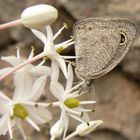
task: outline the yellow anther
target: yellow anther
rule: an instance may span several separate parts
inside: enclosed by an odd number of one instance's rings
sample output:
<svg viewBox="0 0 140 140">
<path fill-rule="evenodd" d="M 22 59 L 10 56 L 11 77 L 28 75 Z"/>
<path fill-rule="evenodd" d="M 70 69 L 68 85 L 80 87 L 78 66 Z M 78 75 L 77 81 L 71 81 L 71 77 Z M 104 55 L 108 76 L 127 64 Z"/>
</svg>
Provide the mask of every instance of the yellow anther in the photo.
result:
<svg viewBox="0 0 140 140">
<path fill-rule="evenodd" d="M 65 23 L 63 23 L 64 28 L 67 29 L 68 29 L 68 25 Z"/>
<path fill-rule="evenodd" d="M 31 46 L 32 51 L 35 51 L 35 47 L 33 46 Z"/>
</svg>

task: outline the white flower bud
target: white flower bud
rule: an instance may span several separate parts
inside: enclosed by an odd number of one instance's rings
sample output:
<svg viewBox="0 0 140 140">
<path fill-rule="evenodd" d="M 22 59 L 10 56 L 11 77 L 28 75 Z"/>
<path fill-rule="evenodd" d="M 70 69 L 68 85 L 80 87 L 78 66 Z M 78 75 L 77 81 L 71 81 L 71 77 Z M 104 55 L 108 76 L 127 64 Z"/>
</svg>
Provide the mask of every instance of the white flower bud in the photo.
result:
<svg viewBox="0 0 140 140">
<path fill-rule="evenodd" d="M 24 26 L 30 28 L 36 28 L 36 29 L 46 25 L 50 25 L 51 24 L 56 20 L 58 16 L 58 12 L 57 9 L 52 6 L 44 4 L 40 4 L 42 5 L 38 5 L 30 7 L 24 10 L 21 15 L 21 21 Z"/>
<path fill-rule="evenodd" d="M 60 122 L 61 121 L 58 121 L 51 127 L 50 134 L 52 138 L 52 139 L 59 138 L 60 138 L 63 132 L 64 128 Z"/>
<path fill-rule="evenodd" d="M 95 130 L 98 126 L 102 124 L 104 122 L 101 120 L 95 120 L 97 121 L 92 121 L 87 124 L 88 123 L 82 123 L 79 125 L 77 127 L 75 133 L 76 131 L 77 135 L 82 136 L 84 136 Z"/>
</svg>

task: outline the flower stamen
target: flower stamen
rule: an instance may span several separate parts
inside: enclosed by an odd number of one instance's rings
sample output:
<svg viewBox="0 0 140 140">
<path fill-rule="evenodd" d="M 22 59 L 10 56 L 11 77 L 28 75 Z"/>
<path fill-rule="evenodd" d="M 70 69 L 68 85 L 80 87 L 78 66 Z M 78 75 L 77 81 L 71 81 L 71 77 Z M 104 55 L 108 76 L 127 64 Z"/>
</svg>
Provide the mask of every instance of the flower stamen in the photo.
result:
<svg viewBox="0 0 140 140">
<path fill-rule="evenodd" d="M 40 131 L 40 129 L 33 120 L 32 120 L 28 117 L 27 116 L 26 120 L 32 127 L 38 131 Z"/>
<path fill-rule="evenodd" d="M 29 59 L 33 58 L 35 50 L 35 47 L 33 46 L 31 46 L 31 52 L 28 58 Z"/>
<path fill-rule="evenodd" d="M 63 23 L 63 27 L 54 35 L 53 40 L 54 40 L 61 34 L 63 30 L 68 28 L 68 27 L 66 23 Z"/>
</svg>

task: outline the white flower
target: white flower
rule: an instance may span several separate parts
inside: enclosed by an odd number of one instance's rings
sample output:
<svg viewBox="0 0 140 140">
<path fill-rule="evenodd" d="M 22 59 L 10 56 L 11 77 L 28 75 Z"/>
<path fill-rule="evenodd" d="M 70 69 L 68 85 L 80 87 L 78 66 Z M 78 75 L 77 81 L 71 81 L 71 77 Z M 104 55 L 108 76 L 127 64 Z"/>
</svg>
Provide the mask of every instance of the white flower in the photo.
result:
<svg viewBox="0 0 140 140">
<path fill-rule="evenodd" d="M 22 77 L 18 78 L 20 76 L 17 74 L 14 80 L 15 84 L 16 85 L 14 94 L 12 99 L 11 99 L 7 97 L 1 92 L 0 93 L 0 117 L 1 115 L 0 122 L 0 135 L 5 135 L 8 130 L 10 137 L 10 139 L 13 139 L 12 127 L 13 128 L 16 124 L 19 129 L 22 135 L 25 140 L 27 139 L 25 135 L 24 131 L 21 124 L 22 121 L 26 121 L 27 122 L 34 128 L 38 131 L 41 129 L 38 126 L 38 124 L 42 124 L 47 122 L 51 120 L 51 115 L 48 110 L 45 109 L 47 108 L 40 105 L 36 102 L 40 97 L 41 96 L 45 86 L 46 82 L 44 82 L 46 78 L 46 75 L 41 76 L 34 81 L 34 83 L 31 83 L 28 81 L 25 82 L 24 80 L 25 77 L 25 79 L 28 78 L 23 76 L 27 76 L 26 75 L 22 75 Z"/>
<path fill-rule="evenodd" d="M 59 71 L 59 68 L 57 68 L 59 65 L 62 70 L 66 78 L 67 78 L 67 72 L 66 65 L 64 59 L 72 59 L 76 57 L 74 56 L 63 56 L 59 54 L 62 50 L 66 48 L 75 43 L 73 40 L 73 39 L 68 40 L 59 44 L 54 45 L 54 42 L 53 42 L 61 33 L 64 28 L 66 28 L 66 27 L 65 23 L 64 26 L 53 36 L 52 30 L 51 30 L 50 26 L 48 26 L 46 27 L 47 31 L 47 37 L 41 32 L 37 30 L 32 29 L 32 32 L 43 42 L 45 46 L 44 47 L 44 51 L 41 53 L 33 57 L 29 57 L 29 59 L 28 60 L 23 62 L 18 65 L 16 65 L 13 69 L 9 68 L 4 69 L 0 71 L 0 81 L 1 81 L 11 74 L 25 66 L 38 60 L 44 57 L 50 58 L 52 61 L 52 70 L 51 75 L 55 75 L 56 69 Z M 10 59 L 10 63 L 13 65 L 17 64 L 13 61 L 12 63 L 11 61 L 13 58 L 11 55 Z M 40 70 L 39 66 L 38 69 L 39 70 Z M 42 71 L 43 70 L 39 71 L 42 72 Z"/>
<path fill-rule="evenodd" d="M 67 78 L 67 73 L 66 64 L 64 58 L 69 59 L 67 58 L 71 59 L 69 58 L 74 58 L 76 57 L 68 56 L 63 56 L 58 53 L 60 51 L 73 44 L 74 44 L 74 43 L 73 39 L 71 39 L 62 43 L 56 45 L 55 46 L 54 41 L 62 31 L 65 27 L 66 29 L 66 25 L 64 25 L 54 36 L 52 30 L 50 26 L 46 26 L 47 37 L 41 32 L 37 30 L 33 29 L 32 28 L 32 32 L 44 43 L 44 49 L 43 53 L 46 54 L 44 55 L 51 59 L 53 64 L 52 64 L 53 66 L 58 65 L 61 69 L 66 78 Z"/>
<path fill-rule="evenodd" d="M 84 136 L 90 133 L 95 130 L 98 126 L 99 126 L 104 122 L 101 120 L 97 120 L 95 121 L 91 121 L 87 123 L 81 123 L 81 124 L 77 126 L 76 131 L 75 131 L 68 136 L 67 136 L 65 140 L 68 140 L 77 135 L 82 136 Z"/>
<path fill-rule="evenodd" d="M 57 121 L 51 128 L 50 132 L 51 136 L 51 140 L 55 140 L 56 138 L 60 138 L 61 137 L 63 133 L 64 127 L 62 126 L 60 121 Z"/>
<path fill-rule="evenodd" d="M 80 101 L 76 98 L 83 94 L 79 94 L 79 91 L 76 91 L 81 84 L 83 84 L 83 82 L 73 87 L 72 88 L 73 80 L 73 73 L 72 68 L 70 63 L 68 66 L 68 77 L 66 85 L 66 89 L 64 91 L 64 88 L 60 83 L 56 82 L 51 82 L 50 88 L 52 93 L 59 101 L 60 102 L 56 102 L 52 104 L 55 106 L 59 106 L 60 107 L 62 111 L 61 113 L 60 122 L 62 126 L 63 128 L 64 126 L 64 134 L 63 136 L 65 137 L 69 124 L 69 117 L 70 117 L 79 121 L 80 122 L 87 122 L 89 121 L 89 117 L 87 113 L 88 112 L 93 110 L 85 109 L 84 109 L 80 106 L 83 105 L 90 104 L 94 104 L 97 102 L 93 101 Z M 54 81 L 58 81 L 56 78 Z M 57 74 L 56 77 L 57 78 L 58 78 Z"/>
<path fill-rule="evenodd" d="M 51 75 L 51 68 L 46 66 L 41 65 L 45 62 L 44 61 L 43 59 L 42 63 L 38 64 L 40 65 L 35 66 L 31 64 L 26 65 L 18 70 L 16 72 L 15 70 L 15 75 L 18 74 L 18 80 L 20 77 L 24 77 L 23 81 L 21 82 L 25 83 L 23 82 L 27 83 L 25 82 L 31 83 L 33 80 L 33 76 L 36 77 L 44 75 L 49 76 Z M 17 49 L 17 56 L 13 56 L 1 57 L 1 59 L 7 62 L 12 65 L 12 66 L 1 69 L 0 70 L 0 76 L 1 76 L 8 73 L 8 72 L 13 70 L 16 67 L 32 58 L 34 54 L 34 48 L 32 48 L 32 50 L 28 58 L 29 59 L 25 59 L 20 56 L 20 52 L 19 51 L 21 50 Z"/>
<path fill-rule="evenodd" d="M 25 140 L 25 135 L 23 130 L 21 124 L 20 125 L 21 120 L 24 120 L 31 124 L 35 129 L 39 130 L 39 127 L 35 124 L 40 124 L 50 120 L 51 119 L 51 115 L 50 114 L 45 108 L 38 105 L 36 102 L 42 94 L 44 92 L 47 76 L 51 74 L 51 70 L 50 68 L 46 66 L 42 66 L 42 65 L 44 61 L 43 61 L 38 65 L 36 66 L 29 64 L 16 71 L 14 74 L 14 79 L 13 77 L 15 87 L 15 91 L 12 99 L 10 99 L 5 96 L 1 93 L 0 98 L 0 107 L 1 105 L 0 112 L 0 117 L 1 115 L 0 122 L 0 135 L 5 134 L 8 130 L 11 138 L 13 137 L 12 132 L 12 127 L 17 124 Z M 0 75 L 6 73 L 21 63 L 28 60 L 26 60 L 20 57 L 19 50 L 17 50 L 17 57 L 13 56 L 6 57 L 2 57 L 2 59 L 10 63 L 13 67 L 11 67 L 5 68 L 0 70 Z M 33 50 L 32 50 L 28 59 L 32 58 L 34 53 L 33 54 Z"/>
</svg>

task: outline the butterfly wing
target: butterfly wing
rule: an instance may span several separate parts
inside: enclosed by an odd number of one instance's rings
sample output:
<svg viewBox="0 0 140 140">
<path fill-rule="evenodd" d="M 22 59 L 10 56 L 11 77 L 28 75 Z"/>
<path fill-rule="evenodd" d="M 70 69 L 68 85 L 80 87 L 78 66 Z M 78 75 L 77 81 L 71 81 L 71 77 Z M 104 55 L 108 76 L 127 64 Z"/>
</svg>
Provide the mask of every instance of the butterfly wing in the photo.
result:
<svg viewBox="0 0 140 140">
<path fill-rule="evenodd" d="M 76 59 L 76 70 L 77 72 L 82 78 L 90 80 L 91 79 L 95 79 L 105 74 L 114 68 L 123 58 L 128 51 L 134 40 L 136 33 L 135 25 L 132 23 L 126 20 L 116 20 L 102 19 L 98 19 L 90 18 L 76 23 L 74 27 L 74 34 L 76 43 L 75 44 L 75 50 L 77 58 Z"/>
</svg>

